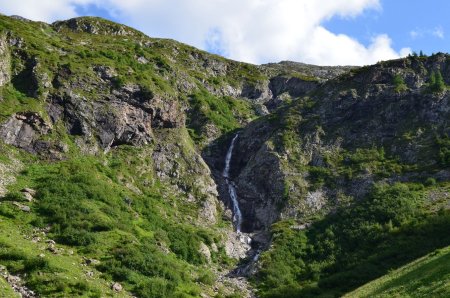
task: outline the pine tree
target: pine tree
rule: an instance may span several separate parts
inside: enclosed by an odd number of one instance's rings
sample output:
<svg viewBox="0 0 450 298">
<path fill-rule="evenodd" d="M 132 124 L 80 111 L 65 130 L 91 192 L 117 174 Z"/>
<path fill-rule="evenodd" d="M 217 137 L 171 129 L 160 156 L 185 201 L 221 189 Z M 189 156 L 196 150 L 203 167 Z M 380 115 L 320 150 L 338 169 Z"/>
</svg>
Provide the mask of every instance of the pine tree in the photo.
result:
<svg viewBox="0 0 450 298">
<path fill-rule="evenodd" d="M 436 75 L 434 71 L 432 71 L 430 75 L 429 84 L 430 88 L 433 89 L 436 84 Z"/>
<path fill-rule="evenodd" d="M 443 78 L 441 73 L 440 70 L 435 71 L 432 71 L 430 76 L 429 83 L 429 87 L 432 92 L 441 92 L 445 90 L 446 89 L 446 85 Z"/>
<path fill-rule="evenodd" d="M 446 85 L 443 79 L 441 72 L 438 70 L 436 73 L 436 78 L 435 87 L 436 91 L 441 92 L 445 90 L 446 86 Z"/>
</svg>

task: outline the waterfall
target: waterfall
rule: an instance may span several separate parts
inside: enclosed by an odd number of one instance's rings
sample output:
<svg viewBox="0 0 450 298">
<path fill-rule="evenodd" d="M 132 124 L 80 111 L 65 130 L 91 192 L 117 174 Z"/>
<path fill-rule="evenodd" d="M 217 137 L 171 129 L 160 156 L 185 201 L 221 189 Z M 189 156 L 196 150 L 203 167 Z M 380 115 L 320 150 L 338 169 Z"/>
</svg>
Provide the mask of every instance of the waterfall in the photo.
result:
<svg viewBox="0 0 450 298">
<path fill-rule="evenodd" d="M 231 200 L 233 212 L 233 222 L 235 226 L 237 233 L 240 233 L 242 220 L 242 216 L 237 197 L 236 189 L 234 183 L 231 181 L 229 179 L 230 164 L 235 143 L 235 142 L 239 135 L 237 133 L 233 139 L 227 152 L 225 162 L 225 167 L 222 175 L 225 179 L 225 183 L 226 183 Z"/>
</svg>

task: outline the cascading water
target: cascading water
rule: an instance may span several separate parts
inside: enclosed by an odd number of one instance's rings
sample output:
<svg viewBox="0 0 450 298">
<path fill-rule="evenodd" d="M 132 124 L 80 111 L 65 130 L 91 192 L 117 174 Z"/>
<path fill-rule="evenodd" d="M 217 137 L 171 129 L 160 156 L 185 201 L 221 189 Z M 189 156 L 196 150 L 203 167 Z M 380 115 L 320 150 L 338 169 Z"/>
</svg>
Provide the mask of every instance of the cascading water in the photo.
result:
<svg viewBox="0 0 450 298">
<path fill-rule="evenodd" d="M 236 189 L 234 182 L 230 180 L 229 174 L 230 170 L 230 163 L 232 158 L 234 146 L 239 134 L 236 134 L 233 138 L 227 152 L 225 160 L 225 167 L 222 174 L 225 180 L 231 200 L 232 207 L 233 213 L 233 223 L 239 236 L 240 242 L 248 246 L 252 241 L 249 234 L 245 233 L 241 233 L 242 214 L 239 205 Z M 249 276 L 254 273 L 256 269 L 255 265 L 258 261 L 259 257 L 261 253 L 261 249 L 257 246 L 252 248 L 251 249 L 249 245 L 249 250 L 247 253 L 250 257 L 248 261 L 234 270 L 231 275 L 234 276 Z"/>
<path fill-rule="evenodd" d="M 237 233 L 240 233 L 241 229 L 242 217 L 241 211 L 239 207 L 239 203 L 237 197 L 236 189 L 234 184 L 229 178 L 230 164 L 232 156 L 234 146 L 239 134 L 236 134 L 232 140 L 231 144 L 227 152 L 225 162 L 225 167 L 222 175 L 225 179 L 225 183 L 226 183 L 231 200 L 233 212 L 233 222 L 235 226 Z"/>
</svg>

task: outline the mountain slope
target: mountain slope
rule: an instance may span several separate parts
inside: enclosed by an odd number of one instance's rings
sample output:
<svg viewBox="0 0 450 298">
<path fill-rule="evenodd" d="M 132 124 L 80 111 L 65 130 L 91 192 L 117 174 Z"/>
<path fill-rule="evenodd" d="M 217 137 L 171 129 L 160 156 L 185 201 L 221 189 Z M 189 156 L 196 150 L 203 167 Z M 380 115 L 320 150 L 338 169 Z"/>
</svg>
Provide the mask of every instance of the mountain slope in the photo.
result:
<svg viewBox="0 0 450 298">
<path fill-rule="evenodd" d="M 250 295 L 245 282 L 225 276 L 250 247 L 233 230 L 229 220 L 231 216 L 220 200 L 210 170 L 199 153 L 213 139 L 242 126 L 286 101 L 306 93 L 319 85 L 319 78 L 303 75 L 296 70 L 286 71 L 231 61 L 193 48 L 175 41 L 150 38 L 131 28 L 98 18 L 86 17 L 48 24 L 0 16 L 0 174 L 1 215 L 7 228 L 17 226 L 23 233 L 3 240 L 1 260 L 8 271 L 5 276 L 18 276 L 23 280 L 20 284 L 43 296 L 74 295 L 96 295 L 109 292 L 103 286 L 119 282 L 124 288 L 120 293 L 151 297 Z M 26 251 L 15 251 L 22 237 L 30 243 Z M 51 261 L 61 255 L 64 265 Z M 77 260 L 70 263 L 67 251 Z M 88 270 L 82 273 L 79 266 L 87 266 Z M 292 79 L 296 82 L 296 90 L 292 89 Z"/>
<path fill-rule="evenodd" d="M 400 297 L 448 297 L 450 293 L 450 250 L 448 247 L 432 253 L 424 257 L 394 271 L 385 276 L 359 288 L 355 291 L 344 296 L 345 297 L 391 297 L 395 296 Z"/>
<path fill-rule="evenodd" d="M 446 88 L 436 89 L 431 80 L 433 73 L 442 73 L 442 81 L 449 82 L 449 60 L 447 55 L 439 54 L 431 57 L 410 57 L 357 69 L 327 82 L 310 94 L 246 126 L 235 145 L 236 157 L 232 162 L 235 169 L 233 177 L 244 216 L 243 228 L 249 231 L 272 229 L 272 240 L 269 250 L 261 255 L 259 272 L 255 277 L 261 297 L 305 297 L 341 295 L 414 259 L 450 243 L 446 230 L 449 223 L 448 185 L 450 175 L 447 162 L 449 133 L 449 96 Z"/>
<path fill-rule="evenodd" d="M 228 60 L 171 40 L 150 38 L 131 28 L 98 18 L 86 17 L 48 24 L 0 16 L 0 243 L 0 260 L 4 282 L 25 292 L 28 297 L 38 296 L 239 297 L 282 297 L 332 297 L 350 292 L 362 285 L 435 250 L 450 245 L 449 162 L 450 142 L 449 109 L 450 57 L 441 53 L 430 57 L 410 57 L 365 67 L 319 67 L 291 62 L 258 66 Z M 234 231 L 230 185 L 234 188 L 242 216 L 242 234 Z M 224 178 L 225 157 L 234 138 L 229 170 Z"/>
</svg>

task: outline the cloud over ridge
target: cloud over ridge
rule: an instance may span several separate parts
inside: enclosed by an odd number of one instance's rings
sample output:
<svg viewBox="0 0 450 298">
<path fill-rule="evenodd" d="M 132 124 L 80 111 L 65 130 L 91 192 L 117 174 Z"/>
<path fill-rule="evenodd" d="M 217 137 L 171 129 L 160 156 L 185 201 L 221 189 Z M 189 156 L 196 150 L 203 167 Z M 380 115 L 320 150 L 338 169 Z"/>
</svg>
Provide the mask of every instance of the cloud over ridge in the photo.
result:
<svg viewBox="0 0 450 298">
<path fill-rule="evenodd" d="M 373 36 L 370 44 L 366 46 L 347 35 L 334 33 L 325 28 L 322 24 L 333 17 L 352 18 L 369 9 L 380 9 L 380 0 L 207 0 L 84 0 L 24 0 L 20 1 L 0 0 L 0 7 L 4 14 L 18 14 L 34 20 L 51 21 L 77 16 L 79 9 L 84 7 L 95 6 L 104 10 L 121 22 L 139 29 L 151 36 L 173 38 L 200 48 L 223 54 L 229 58 L 258 64 L 283 60 L 291 60 L 321 65 L 356 65 L 371 64 L 381 60 L 391 59 L 406 55 L 411 50 L 406 48 L 399 51 L 393 50 L 391 38 L 384 34 Z"/>
</svg>

